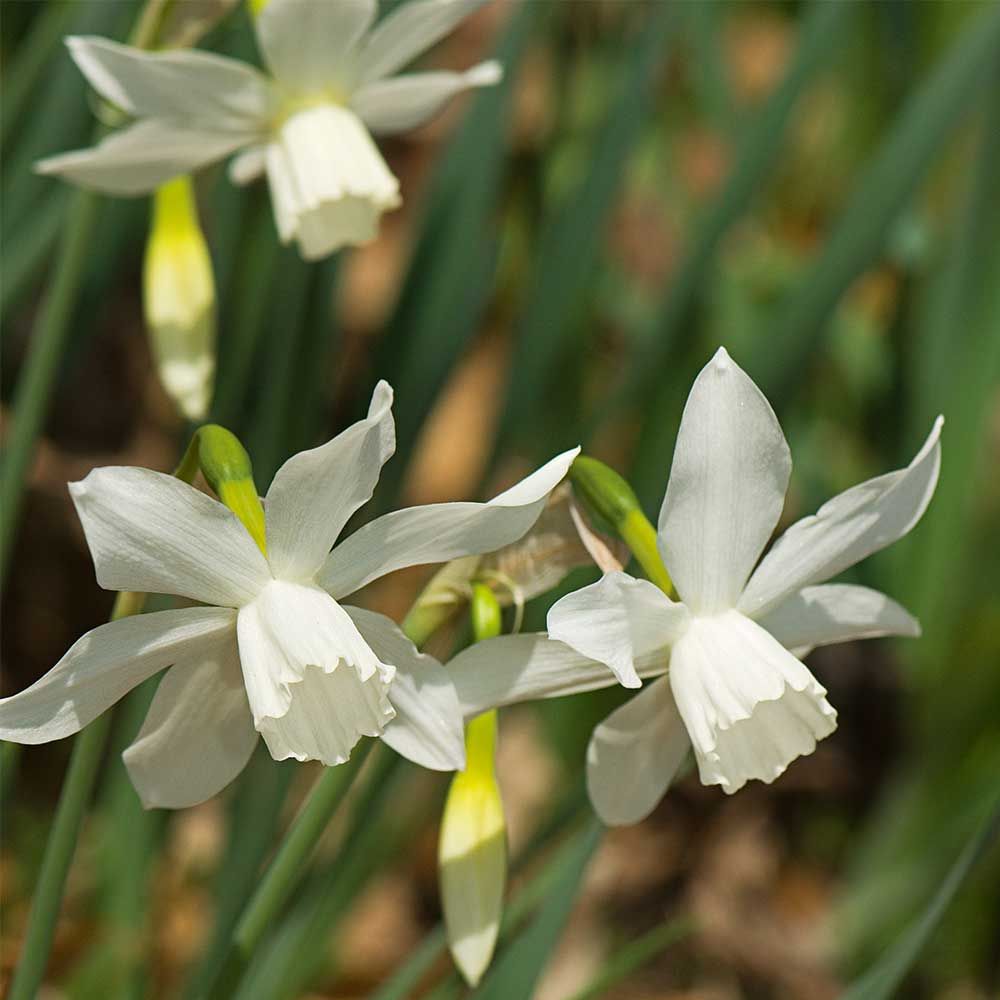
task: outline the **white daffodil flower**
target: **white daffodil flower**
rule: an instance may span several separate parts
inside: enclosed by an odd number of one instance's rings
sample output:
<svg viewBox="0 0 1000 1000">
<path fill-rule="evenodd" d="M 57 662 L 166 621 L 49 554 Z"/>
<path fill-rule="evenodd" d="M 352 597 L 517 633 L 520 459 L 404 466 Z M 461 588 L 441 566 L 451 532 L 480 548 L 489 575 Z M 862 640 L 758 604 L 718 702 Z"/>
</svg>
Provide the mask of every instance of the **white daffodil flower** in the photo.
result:
<svg viewBox="0 0 1000 1000">
<path fill-rule="evenodd" d="M 283 244 L 296 240 L 305 259 L 319 259 L 344 246 L 373 240 L 381 214 L 400 205 L 399 186 L 369 133 L 388 135 L 414 128 L 429 120 L 450 98 L 464 90 L 498 83 L 502 68 L 491 60 L 461 73 L 440 71 L 392 75 L 442 38 L 484 0 L 413 0 L 374 25 L 377 0 L 270 0 L 255 19 L 257 39 L 269 76 L 239 61 L 197 50 L 147 52 L 98 37 L 70 37 L 67 42 L 72 58 L 96 92 L 136 120 L 93 147 L 39 161 L 36 169 L 94 189 L 119 195 L 144 195 L 178 174 L 190 173 L 239 151 L 229 170 L 232 181 L 241 185 L 267 173 L 278 232 Z"/>
<path fill-rule="evenodd" d="M 895 601 L 866 587 L 823 582 L 905 535 L 923 515 L 936 486 L 940 464 L 940 417 L 910 466 L 852 487 L 790 527 L 757 562 L 780 517 L 791 467 L 788 448 L 770 404 L 722 348 L 696 379 L 685 408 L 658 525 L 658 547 L 683 603 L 671 601 L 654 584 L 615 572 L 555 603 L 548 616 L 549 634 L 502 637 L 472 646 L 449 665 L 467 718 L 495 705 L 591 690 L 609 685 L 607 667 L 626 688 L 664 674 L 597 726 L 587 752 L 588 788 L 598 814 L 609 824 L 637 823 L 655 808 L 688 750 L 693 747 L 702 781 L 733 793 L 752 778 L 770 782 L 836 728 L 836 716 L 821 685 L 799 659 L 811 647 L 861 638 L 890 635 L 919 636 L 919 623 Z"/>
<path fill-rule="evenodd" d="M 382 466 L 395 450 L 391 389 L 384 381 L 376 388 L 367 416 L 321 447 L 292 456 L 277 472 L 264 500 L 267 557 L 230 509 L 176 478 L 141 468 L 99 467 L 70 488 L 103 588 L 175 595 L 209 605 L 140 615 L 101 625 L 78 640 L 55 667 L 25 691 L 0 702 L 0 739 L 32 744 L 63 738 L 78 731 L 146 678 L 169 666 L 137 739 L 123 756 L 145 806 L 184 807 L 213 796 L 241 771 L 261 734 L 275 759 L 318 760 L 330 766 L 343 762 L 362 735 L 379 736 L 399 753 L 430 769 L 451 770 L 464 766 L 463 720 L 449 675 L 436 660 L 420 653 L 388 617 L 340 603 L 342 598 L 392 570 L 493 550 L 514 541 L 530 528 L 577 453 L 565 452 L 489 503 L 447 503 L 404 509 L 376 518 L 330 551 L 350 516 L 372 496 Z"/>
</svg>

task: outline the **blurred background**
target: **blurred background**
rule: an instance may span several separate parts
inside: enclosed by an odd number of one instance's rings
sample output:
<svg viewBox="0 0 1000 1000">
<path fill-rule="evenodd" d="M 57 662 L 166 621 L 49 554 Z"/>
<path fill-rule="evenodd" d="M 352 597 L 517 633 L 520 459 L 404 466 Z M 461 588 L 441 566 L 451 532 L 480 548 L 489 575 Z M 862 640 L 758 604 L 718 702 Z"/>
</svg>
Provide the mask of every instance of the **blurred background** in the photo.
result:
<svg viewBox="0 0 1000 1000">
<path fill-rule="evenodd" d="M 219 374 L 211 417 L 238 433 L 252 455 L 261 492 L 286 456 L 324 440 L 361 414 L 378 377 L 394 385 L 399 447 L 361 521 L 395 505 L 488 496 L 549 456 L 578 442 L 628 476 L 654 519 L 662 497 L 683 402 L 695 374 L 722 343 L 773 401 L 795 461 L 783 525 L 855 482 L 907 464 L 939 413 L 945 413 L 942 480 L 927 516 L 907 539 L 858 567 L 851 579 L 886 590 L 922 619 L 922 640 L 860 642 L 817 651 L 808 661 L 840 713 L 840 729 L 775 783 L 726 797 L 687 775 L 646 822 L 587 841 L 581 765 L 591 729 L 621 698 L 612 690 L 503 712 L 498 768 L 507 810 L 517 912 L 498 956 L 534 934 L 531 984 L 479 992 L 505 1000 L 831 998 L 906 937 L 997 800 L 1000 751 L 1000 8 L 991 3 L 494 0 L 428 55 L 427 65 L 462 68 L 495 52 L 507 68 L 503 84 L 457 102 L 428 127 L 382 146 L 405 196 L 372 245 L 311 266 L 277 243 L 265 187 L 233 188 L 221 167 L 199 175 L 196 190 L 218 282 Z M 112 596 L 99 589 L 65 485 L 104 463 L 172 469 L 190 433 L 157 382 L 142 320 L 141 267 L 149 200 L 90 199 L 30 170 L 35 158 L 90 143 L 96 106 L 60 41 L 66 33 L 128 37 L 139 5 L 99 0 L 4 2 L 2 6 L 2 376 L 5 476 L 20 462 L 24 484 L 4 482 L 3 695 L 19 691 L 52 666 L 76 637 L 107 618 Z M 183 813 L 142 812 L 117 753 L 137 731 L 156 679 L 116 708 L 114 738 L 72 870 L 48 977 L 48 997 L 193 996 L 277 839 L 316 776 L 311 766 L 274 763 L 263 753 L 223 796 Z M 447 779 L 379 758 L 364 789 L 372 825 L 359 840 L 337 824 L 254 975 L 253 997 L 463 997 L 437 940 L 436 830 Z M 1000 856 L 994 839 L 910 969 L 900 997 L 984 1000 L 1000 991 Z M 2 980 L 14 965 L 71 741 L 16 752 L 3 746 Z M 257 62 L 248 12 L 235 4 L 200 45 Z M 414 570 L 371 588 L 367 603 L 399 619 L 432 571 Z M 529 606 L 525 628 L 539 629 L 554 598 L 597 575 L 581 570 Z M 71 251 L 78 256 L 78 295 L 51 281 Z M 289 931 L 321 902 L 328 916 L 312 938 Z M 87 239 L 67 250 L 68 219 L 92 211 Z M 406 984 L 398 973 L 422 941 L 429 959 Z"/>
</svg>

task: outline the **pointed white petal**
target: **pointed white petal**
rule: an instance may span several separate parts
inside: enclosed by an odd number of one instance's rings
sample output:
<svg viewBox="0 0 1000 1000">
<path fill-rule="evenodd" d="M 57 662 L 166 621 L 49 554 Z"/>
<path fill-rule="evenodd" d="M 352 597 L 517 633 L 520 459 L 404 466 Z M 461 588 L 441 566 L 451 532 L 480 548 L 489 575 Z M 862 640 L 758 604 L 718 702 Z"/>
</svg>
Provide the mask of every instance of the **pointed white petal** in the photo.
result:
<svg viewBox="0 0 1000 1000">
<path fill-rule="evenodd" d="M 625 704 L 614 711 L 595 729 L 587 750 L 587 788 L 594 809 L 605 824 L 612 826 L 638 823 L 651 813 L 665 793 L 691 745 L 685 726 L 680 716 L 667 678 L 658 678 Z"/>
<path fill-rule="evenodd" d="M 697 614 L 714 613 L 734 606 L 750 573 L 780 517 L 791 467 L 789 451 L 777 419 L 764 395 L 722 347 L 697 377 L 686 403 L 676 443 L 670 477 L 659 518 L 658 540 L 663 557 L 681 599 Z"/>
<path fill-rule="evenodd" d="M 296 238 L 303 258 L 310 260 L 319 259 L 346 245 L 360 245 L 371 241 L 376 235 L 381 214 L 400 205 L 399 186 L 363 123 L 352 110 L 331 104 L 321 104 L 300 111 L 283 121 L 276 140 L 267 147 L 266 164 L 279 236 L 284 243 Z"/>
<path fill-rule="evenodd" d="M 55 175 L 86 188 L 122 196 L 146 194 L 178 175 L 193 172 L 208 164 L 221 159 L 252 140 L 252 136 L 195 125 L 184 125 L 159 119 L 145 119 L 104 138 L 96 147 L 61 154 L 37 161 L 35 171 L 45 175 Z"/>
<path fill-rule="evenodd" d="M 502 67 L 495 61 L 487 61 L 461 73 L 443 71 L 412 74 L 374 82 L 363 87 L 352 96 L 351 107 L 374 134 L 389 135 L 418 127 L 436 115 L 451 98 L 468 89 L 498 84 L 502 76 Z"/>
<path fill-rule="evenodd" d="M 345 610 L 381 662 L 393 665 L 397 669 L 389 691 L 389 699 L 396 712 L 395 717 L 386 727 L 380 738 L 398 753 L 424 767 L 435 770 L 450 771 L 465 767 L 465 749 L 463 735 L 463 718 L 454 685 L 449 674 L 436 659 L 420 652 L 393 621 L 385 616 L 358 608 L 345 606 Z"/>
<path fill-rule="evenodd" d="M 543 633 L 502 636 L 474 644 L 449 661 L 447 668 L 454 682 L 464 717 L 468 719 L 492 708 L 515 703 L 574 694 L 614 686 L 618 681 L 606 665 L 586 657 L 562 643 L 549 638 Z M 669 662 L 665 651 L 658 650 L 640 657 L 635 664 L 640 677 L 652 677 L 665 673 Z"/>
<path fill-rule="evenodd" d="M 139 615 L 104 624 L 82 636 L 50 671 L 20 694 L 0 700 L 0 739 L 33 745 L 60 739 L 79 731 L 141 682 L 171 664 L 200 658 L 230 639 L 236 615 L 228 609 L 193 608 Z"/>
<path fill-rule="evenodd" d="M 266 169 L 267 147 L 261 145 L 251 147 L 238 154 L 230 163 L 228 173 L 230 181 L 237 186 L 244 186 L 254 181 L 264 174 Z"/>
<path fill-rule="evenodd" d="M 403 67 L 446 35 L 462 20 L 487 0 L 415 0 L 400 6 L 376 26 L 364 43 L 358 58 L 361 85 L 383 78 Z"/>
<path fill-rule="evenodd" d="M 105 467 L 92 470 L 84 480 L 69 486 L 95 565 L 98 584 L 107 589 L 172 594 L 219 606 L 237 607 L 252 599 L 270 578 L 266 561 L 242 524 L 226 507 L 178 479 L 152 470 L 129 467 Z"/>
<path fill-rule="evenodd" d="M 739 601 L 738 609 L 755 618 L 760 617 L 789 595 L 810 584 L 823 582 L 907 534 L 921 518 L 933 495 L 940 468 L 940 435 L 943 419 L 939 417 L 920 451 L 907 467 L 867 481 L 845 491 L 824 504 L 815 515 L 806 517 L 793 524 L 776 542 L 755 571 Z"/>
<path fill-rule="evenodd" d="M 691 616 L 684 605 L 673 602 L 655 585 L 620 572 L 606 573 L 598 582 L 567 595 L 555 603 L 548 613 L 547 622 L 549 636 L 564 643 L 583 655 L 608 665 L 623 686 L 637 689 L 641 683 L 634 664 L 636 658 L 665 649 L 682 634 Z"/>
<path fill-rule="evenodd" d="M 808 648 L 853 640 L 893 635 L 916 637 L 920 635 L 920 626 L 916 619 L 900 605 L 882 593 L 862 586 L 842 584 L 828 584 L 807 587 L 785 599 L 756 621 L 788 649 Z"/>
<path fill-rule="evenodd" d="M 240 61 L 193 49 L 179 49 L 160 52 L 147 52 L 97 36 L 77 36 L 66 39 L 70 54 L 88 81 L 100 95 L 133 117 L 171 118 L 212 129 L 251 135 L 261 133 L 272 111 L 272 93 L 267 79 L 254 68 Z"/>
<path fill-rule="evenodd" d="M 814 750 L 817 742 L 836 728 L 836 713 L 826 700 L 825 691 L 808 669 L 761 627 L 734 610 L 709 618 L 697 618 L 672 650 L 669 678 L 672 690 L 694 748 L 703 784 L 720 784 L 728 794 L 736 791 L 753 778 L 769 783 L 782 774 L 791 761 Z"/>
<path fill-rule="evenodd" d="M 327 557 L 333 544 L 351 515 L 372 497 L 383 464 L 395 450 L 395 431 L 391 409 L 393 389 L 381 380 L 374 391 L 367 417 L 357 422 L 321 447 L 298 453 L 286 461 L 275 475 L 266 497 L 266 515 L 268 558 L 274 575 L 279 579 L 304 581 L 311 579 Z"/>
<path fill-rule="evenodd" d="M 361 528 L 333 550 L 317 577 L 318 584 L 338 598 L 354 592 L 371 581 L 398 569 L 494 551 L 515 541 L 525 534 L 538 518 L 549 494 L 565 476 L 579 448 L 558 455 L 525 479 L 487 503 L 445 503 L 404 509 L 380 517 Z"/>
<path fill-rule="evenodd" d="M 361 735 L 378 736 L 395 714 L 387 697 L 395 668 L 380 661 L 344 610 L 325 593 L 314 587 L 275 579 L 263 589 L 255 601 L 240 610 L 237 627 L 241 664 L 255 724 L 275 758 L 317 759 L 328 765 L 344 762 Z"/>
<path fill-rule="evenodd" d="M 187 662 L 170 667 L 161 682 L 137 738 L 122 754 L 126 768 L 145 808 L 187 808 L 209 799 L 226 787 L 243 770 L 259 738 L 254 728 L 241 673 L 234 633 L 226 644 L 197 663 Z"/>
<path fill-rule="evenodd" d="M 376 7 L 374 0 L 270 0 L 254 21 L 259 43 L 265 62 L 284 89 L 305 96 L 320 94 L 326 91 L 343 91 L 349 83 L 356 48 L 374 18 Z"/>
</svg>

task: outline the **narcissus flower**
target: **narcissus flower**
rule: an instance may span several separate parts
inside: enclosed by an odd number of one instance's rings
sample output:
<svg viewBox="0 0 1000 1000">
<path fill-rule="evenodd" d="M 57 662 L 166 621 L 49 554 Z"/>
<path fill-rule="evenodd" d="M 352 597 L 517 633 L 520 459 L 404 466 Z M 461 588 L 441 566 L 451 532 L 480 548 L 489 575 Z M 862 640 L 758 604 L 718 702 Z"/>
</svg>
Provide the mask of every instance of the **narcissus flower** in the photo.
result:
<svg viewBox="0 0 1000 1000">
<path fill-rule="evenodd" d="M 685 408 L 658 525 L 658 548 L 682 601 L 674 602 L 652 583 L 615 572 L 555 603 L 548 616 L 548 635 L 502 637 L 472 647 L 455 659 L 452 673 L 467 717 L 493 705 L 588 690 L 608 685 L 607 667 L 625 687 L 640 688 L 643 679 L 665 674 L 597 726 L 587 751 L 588 786 L 595 809 L 606 823 L 623 824 L 642 820 L 661 798 L 689 748 L 693 747 L 702 781 L 732 793 L 752 778 L 769 782 L 836 728 L 836 714 L 820 684 L 799 658 L 811 647 L 859 638 L 919 634 L 918 622 L 896 602 L 866 587 L 823 582 L 906 534 L 919 521 L 935 490 L 940 464 L 940 417 L 910 466 L 854 486 L 790 527 L 757 564 L 780 516 L 791 468 L 788 448 L 770 404 L 722 348 L 696 379 Z"/>
<path fill-rule="evenodd" d="M 493 550 L 514 541 L 530 528 L 577 453 L 566 452 L 488 503 L 449 503 L 405 509 L 377 518 L 329 551 L 352 514 L 372 496 L 381 468 L 395 447 L 390 387 L 380 382 L 366 417 L 321 447 L 292 456 L 277 472 L 264 500 L 266 540 L 254 538 L 229 508 L 173 477 L 142 468 L 98 468 L 70 487 L 102 585 L 109 589 L 172 594 L 208 605 L 146 614 L 101 625 L 78 640 L 54 668 L 28 689 L 0 702 L 0 739 L 37 744 L 74 734 L 143 680 L 168 666 L 138 738 L 123 756 L 146 806 L 183 807 L 209 798 L 239 774 L 261 734 L 274 758 L 342 763 L 362 735 L 379 736 L 401 754 L 429 768 L 450 770 L 464 766 L 463 721 L 449 675 L 435 659 L 419 653 L 391 619 L 340 603 L 342 598 L 392 570 Z"/>
<path fill-rule="evenodd" d="M 404 5 L 373 27 L 377 0 L 269 0 L 255 19 L 257 38 L 269 76 L 244 63 L 202 51 L 179 50 L 151 53 L 96 37 L 71 37 L 67 43 L 73 59 L 96 92 L 134 118 L 134 123 L 103 140 L 97 147 L 51 157 L 38 163 L 39 172 L 59 175 L 84 186 L 119 195 L 146 194 L 178 174 L 189 173 L 240 150 L 229 171 L 234 183 L 244 184 L 267 172 L 278 234 L 284 244 L 296 239 L 304 258 L 319 259 L 347 244 L 363 243 L 374 238 L 381 213 L 400 204 L 399 186 L 369 133 L 387 135 L 411 129 L 430 119 L 451 97 L 469 88 L 495 84 L 501 77 L 500 65 L 490 60 L 461 73 L 443 71 L 393 75 L 445 35 L 484 0 L 418 0 Z"/>
</svg>

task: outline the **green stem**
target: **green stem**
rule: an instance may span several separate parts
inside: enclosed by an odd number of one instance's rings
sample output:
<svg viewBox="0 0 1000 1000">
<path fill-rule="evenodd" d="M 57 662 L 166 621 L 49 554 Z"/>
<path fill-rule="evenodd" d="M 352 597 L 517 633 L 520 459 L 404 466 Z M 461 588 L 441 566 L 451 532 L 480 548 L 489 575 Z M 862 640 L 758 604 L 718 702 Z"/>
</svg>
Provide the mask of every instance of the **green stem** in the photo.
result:
<svg viewBox="0 0 1000 1000">
<path fill-rule="evenodd" d="M 300 881 L 314 849 L 339 808 L 373 745 L 370 740 L 359 746 L 346 764 L 326 768 L 310 792 L 305 804 L 281 844 L 259 887 L 247 905 L 235 928 L 228 951 L 215 978 L 206 987 L 207 996 L 227 996 L 233 993 L 246 970 L 253 953 Z M 421 614 L 419 597 L 403 623 L 403 630 L 415 645 L 421 646 L 443 621 L 438 616 Z"/>
<path fill-rule="evenodd" d="M 97 196 L 88 192 L 77 192 L 74 196 L 52 283 L 34 331 L 30 350 L 16 390 L 12 409 L 13 415 L 0 487 L 0 506 L 5 512 L 0 527 L 0 577 L 6 573 L 27 473 L 46 414 L 53 385 L 69 332 L 73 308 L 82 279 L 84 267 L 92 250 L 92 238 L 99 202 Z"/>
<path fill-rule="evenodd" d="M 276 856 L 238 923 L 233 935 L 233 947 L 238 951 L 243 962 L 248 961 L 258 943 L 294 889 L 312 852 L 347 793 L 373 745 L 373 740 L 365 740 L 345 764 L 325 769 L 285 838 Z"/>
<path fill-rule="evenodd" d="M 20 960 L 14 975 L 8 1000 L 32 1000 L 37 996 L 51 948 L 65 883 L 88 803 L 92 793 L 111 723 L 111 712 L 105 712 L 82 731 L 75 741 L 54 822 L 51 829 L 31 907 Z M 115 620 L 140 611 L 146 595 L 123 592 L 118 595 L 111 617 Z"/>
</svg>

